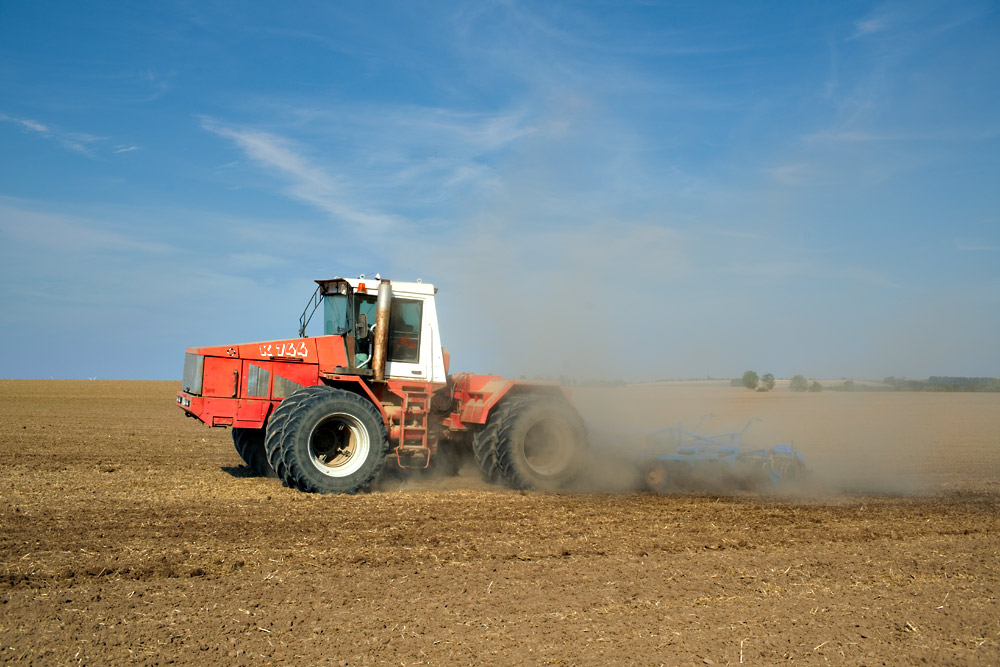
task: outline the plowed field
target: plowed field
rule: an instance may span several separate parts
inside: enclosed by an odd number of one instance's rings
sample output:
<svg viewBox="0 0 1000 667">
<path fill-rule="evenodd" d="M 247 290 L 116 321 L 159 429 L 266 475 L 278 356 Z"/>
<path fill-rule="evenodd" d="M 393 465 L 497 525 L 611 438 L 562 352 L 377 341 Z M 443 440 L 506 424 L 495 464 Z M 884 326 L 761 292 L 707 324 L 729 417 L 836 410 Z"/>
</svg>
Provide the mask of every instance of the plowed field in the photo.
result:
<svg viewBox="0 0 1000 667">
<path fill-rule="evenodd" d="M 622 489 L 625 467 L 602 466 L 589 480 L 591 490 L 571 493 L 521 493 L 484 485 L 473 470 L 452 478 L 391 482 L 358 496 L 309 496 L 245 474 L 227 432 L 184 418 L 172 399 L 177 382 L 0 381 L 0 662 L 67 665 L 260 664 L 774 664 L 788 659 L 807 664 L 1000 664 L 1000 394 L 754 393 L 721 385 L 689 383 L 577 392 L 578 403 L 589 421 L 641 430 L 715 414 L 701 430 L 739 429 L 754 416 L 747 438 L 765 445 L 794 439 L 815 473 L 798 493 L 659 496 Z"/>
</svg>

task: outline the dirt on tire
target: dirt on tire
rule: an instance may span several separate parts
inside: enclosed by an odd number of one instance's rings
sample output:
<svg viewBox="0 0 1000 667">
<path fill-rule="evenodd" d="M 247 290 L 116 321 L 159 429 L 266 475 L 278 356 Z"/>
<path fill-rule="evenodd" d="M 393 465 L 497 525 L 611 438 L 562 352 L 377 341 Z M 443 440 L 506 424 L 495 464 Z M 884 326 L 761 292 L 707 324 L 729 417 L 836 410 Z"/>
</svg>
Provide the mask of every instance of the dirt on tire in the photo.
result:
<svg viewBox="0 0 1000 667">
<path fill-rule="evenodd" d="M 473 462 L 456 477 L 384 478 L 370 494 L 310 495 L 250 474 L 235 452 L 229 432 L 186 419 L 174 403 L 177 382 L 47 381 L 0 380 L 0 663 L 132 665 L 199 664 L 773 664 L 787 659 L 806 664 L 906 664 L 991 665 L 1000 663 L 1000 394 L 756 394 L 723 386 L 628 387 L 617 390 L 622 421 L 645 429 L 699 416 L 706 405 L 737 427 L 758 415 L 764 443 L 794 436 L 815 476 L 798 493 L 654 494 L 643 492 L 518 492 L 486 484 Z M 608 398 L 579 391 L 576 399 L 585 417 L 591 401 L 608 412 Z"/>
</svg>

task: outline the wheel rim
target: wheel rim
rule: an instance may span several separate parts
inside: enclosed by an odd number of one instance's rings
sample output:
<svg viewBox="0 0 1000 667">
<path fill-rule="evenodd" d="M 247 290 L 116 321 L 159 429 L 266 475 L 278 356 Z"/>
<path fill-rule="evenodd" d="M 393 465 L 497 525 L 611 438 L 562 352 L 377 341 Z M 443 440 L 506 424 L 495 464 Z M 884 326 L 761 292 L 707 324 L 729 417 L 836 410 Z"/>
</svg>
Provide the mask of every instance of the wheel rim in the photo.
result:
<svg viewBox="0 0 1000 667">
<path fill-rule="evenodd" d="M 309 436 L 309 457 L 316 469 L 324 475 L 332 477 L 346 477 L 358 471 L 367 459 L 370 449 L 370 441 L 367 430 L 356 416 L 344 413 L 336 413 L 326 417 L 315 426 Z"/>
<path fill-rule="evenodd" d="M 571 428 L 562 419 L 550 418 L 540 420 L 531 426 L 525 435 L 523 448 L 524 458 L 529 468 L 536 474 L 542 476 L 555 476 L 563 473 L 572 460 L 575 452 L 575 439 Z"/>
</svg>

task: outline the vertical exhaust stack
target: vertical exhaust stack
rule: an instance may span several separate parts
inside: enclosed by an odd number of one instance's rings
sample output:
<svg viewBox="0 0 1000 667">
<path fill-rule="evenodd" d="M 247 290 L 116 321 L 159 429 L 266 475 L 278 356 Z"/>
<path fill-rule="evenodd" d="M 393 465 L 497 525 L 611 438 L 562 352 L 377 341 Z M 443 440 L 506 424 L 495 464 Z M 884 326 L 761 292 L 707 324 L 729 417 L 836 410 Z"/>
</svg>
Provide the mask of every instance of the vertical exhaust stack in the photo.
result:
<svg viewBox="0 0 1000 667">
<path fill-rule="evenodd" d="M 374 347 L 372 357 L 372 368 L 374 372 L 374 381 L 383 382 L 385 378 L 385 365 L 387 353 L 387 345 L 389 329 L 390 308 L 392 299 L 392 293 L 391 286 L 388 281 L 384 281 L 379 284 L 376 306 L 376 319 L 374 333 Z"/>
</svg>

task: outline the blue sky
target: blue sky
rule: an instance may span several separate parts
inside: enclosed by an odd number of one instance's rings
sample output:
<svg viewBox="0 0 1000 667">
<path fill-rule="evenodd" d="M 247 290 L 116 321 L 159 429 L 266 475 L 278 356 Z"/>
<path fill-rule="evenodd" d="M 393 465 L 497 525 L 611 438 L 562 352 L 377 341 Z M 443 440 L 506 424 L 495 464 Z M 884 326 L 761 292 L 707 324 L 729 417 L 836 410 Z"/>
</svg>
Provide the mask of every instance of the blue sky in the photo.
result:
<svg viewBox="0 0 1000 667">
<path fill-rule="evenodd" d="M 740 376 L 745 369 L 822 378 L 1000 374 L 1000 5 L 995 2 L 674 2 L 224 3 L 0 2 L 0 333 L 2 377 L 172 379 L 180 375 L 183 347 L 291 337 L 316 279 L 363 273 L 436 283 L 443 339 L 454 369 L 493 373 L 636 379 Z"/>
</svg>

